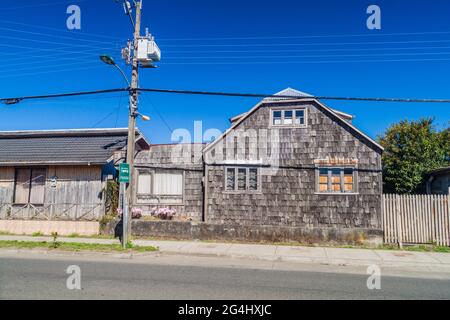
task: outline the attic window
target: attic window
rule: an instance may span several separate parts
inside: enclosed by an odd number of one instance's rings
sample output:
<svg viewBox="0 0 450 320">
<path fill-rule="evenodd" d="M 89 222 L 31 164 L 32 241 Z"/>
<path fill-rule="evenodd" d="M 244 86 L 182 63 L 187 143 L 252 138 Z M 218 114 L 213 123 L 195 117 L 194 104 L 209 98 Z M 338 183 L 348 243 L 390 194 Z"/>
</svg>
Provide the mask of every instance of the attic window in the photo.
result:
<svg viewBox="0 0 450 320">
<path fill-rule="evenodd" d="M 283 110 L 277 109 L 272 110 L 272 126 L 281 126 L 286 127 L 293 126 L 297 127 L 306 125 L 306 109 L 302 108 L 303 109 L 287 109 Z"/>
</svg>

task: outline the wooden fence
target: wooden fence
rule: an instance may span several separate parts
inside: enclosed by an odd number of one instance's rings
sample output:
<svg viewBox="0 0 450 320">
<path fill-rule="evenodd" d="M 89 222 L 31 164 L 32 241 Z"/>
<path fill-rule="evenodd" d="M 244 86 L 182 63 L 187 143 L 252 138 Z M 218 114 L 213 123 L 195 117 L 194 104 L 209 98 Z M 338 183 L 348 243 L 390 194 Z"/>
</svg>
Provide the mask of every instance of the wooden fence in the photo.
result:
<svg viewBox="0 0 450 320">
<path fill-rule="evenodd" d="M 41 206 L 37 206 L 29 204 L 25 205 L 0 204 L 0 220 L 33 220 L 66 221 L 98 221 L 103 217 L 105 209 L 103 203 L 87 204 L 79 204 L 70 203 L 66 204 L 45 204 Z"/>
<path fill-rule="evenodd" d="M 395 195 L 387 194 L 383 196 L 382 206 L 383 210 L 383 223 L 385 243 L 395 243 L 401 246 L 404 244 L 436 244 L 440 246 L 450 246 L 450 196 L 444 195 Z"/>
</svg>

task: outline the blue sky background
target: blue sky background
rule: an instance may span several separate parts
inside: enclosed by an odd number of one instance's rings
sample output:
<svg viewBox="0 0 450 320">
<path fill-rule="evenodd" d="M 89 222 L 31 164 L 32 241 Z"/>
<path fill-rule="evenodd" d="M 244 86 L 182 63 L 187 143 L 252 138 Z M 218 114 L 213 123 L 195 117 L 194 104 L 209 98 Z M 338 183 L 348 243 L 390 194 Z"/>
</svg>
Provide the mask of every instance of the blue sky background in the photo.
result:
<svg viewBox="0 0 450 320">
<path fill-rule="evenodd" d="M 423 1 L 404 0 L 374 1 L 353 0 L 343 1 L 314 1 L 174 0 L 154 1 L 144 0 L 143 26 L 148 26 L 162 49 L 163 59 L 156 70 L 142 70 L 140 82 L 141 87 L 263 93 L 274 93 L 290 86 L 315 95 L 373 97 L 450 98 L 450 2 L 445 0 Z M 107 53 L 120 60 L 120 48 L 132 34 L 131 26 L 120 5 L 111 0 L 60 1 L 56 0 L 22 0 L 2 0 L 0 6 L 0 97 L 125 87 L 118 71 L 101 63 L 98 54 Z M 120 94 L 102 96 L 26 102 L 11 106 L 0 106 L 0 130 L 123 127 L 127 125 L 127 96 Z M 178 128 L 193 130 L 194 120 L 202 120 L 204 130 L 211 128 L 226 129 L 229 125 L 228 119 L 251 108 L 259 99 L 176 95 L 147 93 L 141 99 L 140 111 L 153 117 L 151 122 L 139 123 L 141 129 L 153 143 L 170 143 L 171 131 Z M 328 106 L 356 115 L 355 124 L 374 138 L 393 123 L 403 119 L 418 119 L 422 117 L 435 117 L 437 126 L 442 127 L 450 120 L 450 104 L 413 104 L 325 101 Z M 82 30 L 69 32 L 66 27 L 66 9 L 69 4 L 78 4 L 82 11 Z M 366 8 L 372 4 L 380 5 L 382 12 L 382 30 L 371 31 L 366 28 Z"/>
</svg>

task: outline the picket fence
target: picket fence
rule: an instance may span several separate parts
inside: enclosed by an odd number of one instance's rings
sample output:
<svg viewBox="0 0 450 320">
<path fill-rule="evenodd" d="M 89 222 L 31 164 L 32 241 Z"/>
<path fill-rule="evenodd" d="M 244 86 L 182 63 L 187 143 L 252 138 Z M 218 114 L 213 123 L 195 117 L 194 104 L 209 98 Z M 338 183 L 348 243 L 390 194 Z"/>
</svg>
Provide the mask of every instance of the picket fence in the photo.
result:
<svg viewBox="0 0 450 320">
<path fill-rule="evenodd" d="M 382 200 L 384 236 L 385 243 L 402 245 L 405 244 L 435 244 L 441 246 L 450 246 L 450 196 L 444 195 L 402 195 L 384 194 Z"/>
</svg>

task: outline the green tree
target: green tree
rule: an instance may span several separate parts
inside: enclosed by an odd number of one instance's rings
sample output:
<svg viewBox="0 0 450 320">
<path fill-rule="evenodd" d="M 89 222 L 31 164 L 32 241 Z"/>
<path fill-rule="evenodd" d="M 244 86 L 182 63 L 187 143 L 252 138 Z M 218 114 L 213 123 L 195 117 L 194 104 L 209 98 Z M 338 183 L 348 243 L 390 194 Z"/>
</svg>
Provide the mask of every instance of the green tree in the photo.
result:
<svg viewBox="0 0 450 320">
<path fill-rule="evenodd" d="M 379 137 L 379 141 L 385 149 L 383 156 L 383 180 L 385 193 L 394 193 L 403 194 L 420 193 L 423 189 L 425 176 L 428 171 L 442 167 L 449 164 L 447 157 L 449 154 L 449 148 L 450 144 L 448 140 L 450 132 L 448 128 L 441 132 L 437 131 L 433 124 L 433 119 L 428 118 L 418 121 L 409 121 L 405 120 L 391 126 L 383 136 Z"/>
</svg>

